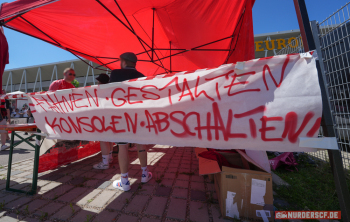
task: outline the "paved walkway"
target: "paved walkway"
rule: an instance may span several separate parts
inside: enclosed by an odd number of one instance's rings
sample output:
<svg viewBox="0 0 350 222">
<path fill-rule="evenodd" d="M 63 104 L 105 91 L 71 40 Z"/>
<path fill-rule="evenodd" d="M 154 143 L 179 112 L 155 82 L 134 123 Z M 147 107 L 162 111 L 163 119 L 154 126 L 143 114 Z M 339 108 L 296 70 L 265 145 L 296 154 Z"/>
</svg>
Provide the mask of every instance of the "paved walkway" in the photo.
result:
<svg viewBox="0 0 350 222">
<path fill-rule="evenodd" d="M 12 158 L 13 163 L 20 161 L 35 157 L 34 156 L 34 148 L 32 147 L 26 143 L 22 143 L 19 145 L 15 147 L 13 154 L 13 160 Z M 0 166 L 7 166 L 8 162 L 8 159 L 9 149 L 1 151 L 0 152 Z M 26 137 L 23 132 L 16 132 L 23 137 Z M 20 140 L 19 139 L 19 138 L 15 137 L 15 142 Z M 34 141 L 30 142 L 33 144 L 36 142 Z M 8 143 L 6 143 L 6 145 L 11 145 Z M 9 136 L 11 136 L 10 133 Z"/>
<path fill-rule="evenodd" d="M 120 172 L 117 161 L 117 155 L 114 155 L 114 161 L 109 170 L 96 170 L 92 168 L 93 164 L 101 160 L 101 153 L 52 171 L 39 174 L 38 186 L 39 190 L 35 196 L 29 196 L 5 191 L 6 173 L 6 168 L 0 169 L 0 221 L 75 221 L 79 222 L 88 221 L 98 221 L 102 222 L 115 221 L 141 222 L 164 221 L 211 221 L 215 222 L 226 221 L 221 218 L 214 186 L 207 178 L 198 175 L 198 161 L 192 148 L 177 148 L 156 145 L 148 150 L 148 157 L 149 169 L 153 174 L 153 179 L 143 186 L 140 182 L 141 170 L 137 156 L 137 152 L 129 152 L 131 162 L 129 172 L 131 191 L 127 192 L 118 191 L 112 187 L 112 182 L 120 177 Z M 11 183 L 13 188 L 28 189 L 31 183 L 33 160 L 29 159 L 13 165 Z"/>
</svg>

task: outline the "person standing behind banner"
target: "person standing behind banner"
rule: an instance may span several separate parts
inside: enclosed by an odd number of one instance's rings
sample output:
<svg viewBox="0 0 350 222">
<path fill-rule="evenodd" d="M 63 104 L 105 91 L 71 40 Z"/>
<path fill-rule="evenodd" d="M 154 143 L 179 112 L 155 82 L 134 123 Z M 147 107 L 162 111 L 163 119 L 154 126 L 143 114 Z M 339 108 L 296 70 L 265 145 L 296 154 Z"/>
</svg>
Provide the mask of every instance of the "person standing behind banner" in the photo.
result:
<svg viewBox="0 0 350 222">
<path fill-rule="evenodd" d="M 63 73 L 64 77 L 63 79 L 57 80 L 51 83 L 50 88 L 49 86 L 49 91 L 53 91 L 67 89 L 74 88 L 76 87 L 72 84 L 71 83 L 75 78 L 75 72 L 73 68 L 66 68 Z"/>
<path fill-rule="evenodd" d="M 113 150 L 113 143 L 108 142 L 100 141 L 101 152 L 102 156 L 102 161 L 98 163 L 93 165 L 93 168 L 96 169 L 109 169 L 109 163 L 110 165 L 113 161 L 113 154 L 112 156 Z M 101 74 L 95 79 L 98 80 L 98 85 L 102 84 L 106 84 L 109 83 L 110 78 L 109 77 L 107 74 Z"/>
<path fill-rule="evenodd" d="M 110 78 L 110 82 L 120 82 L 128 80 L 137 78 L 144 77 L 144 75 L 136 70 L 137 56 L 131 52 L 127 52 L 120 55 L 120 63 L 121 69 L 112 70 Z M 128 178 L 128 168 L 129 162 L 128 147 L 128 143 L 124 142 L 118 142 L 119 149 L 118 156 L 119 165 L 121 173 L 121 180 L 117 180 L 113 182 L 113 187 L 121 190 L 126 191 L 130 190 L 130 184 Z M 141 165 L 142 172 L 141 183 L 147 183 L 152 177 L 152 173 L 148 171 L 147 166 L 147 154 L 145 145 L 137 144 L 138 155 Z"/>
<path fill-rule="evenodd" d="M 10 115 L 10 111 L 9 106 L 10 108 L 9 100 L 5 99 L 1 99 L 0 112 L 0 125 L 6 125 L 10 123 L 11 119 Z M 1 141 L 2 145 L 0 149 L 1 151 L 6 149 L 10 147 L 6 145 L 6 141 L 8 138 L 8 131 L 4 130 L 0 130 L 1 137 Z M 1 95 L 5 95 L 7 93 L 3 89 Z M 6 122 L 6 118 L 7 116 L 7 120 Z"/>
</svg>

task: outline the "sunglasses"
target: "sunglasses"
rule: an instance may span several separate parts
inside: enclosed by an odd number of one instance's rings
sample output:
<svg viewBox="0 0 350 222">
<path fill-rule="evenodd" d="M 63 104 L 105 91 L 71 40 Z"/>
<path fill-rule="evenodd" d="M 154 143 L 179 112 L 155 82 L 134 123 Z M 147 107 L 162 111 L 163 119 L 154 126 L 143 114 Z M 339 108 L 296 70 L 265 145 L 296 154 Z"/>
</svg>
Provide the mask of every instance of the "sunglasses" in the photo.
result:
<svg viewBox="0 0 350 222">
<path fill-rule="evenodd" d="M 69 73 L 69 76 L 77 76 L 75 74 Z"/>
</svg>

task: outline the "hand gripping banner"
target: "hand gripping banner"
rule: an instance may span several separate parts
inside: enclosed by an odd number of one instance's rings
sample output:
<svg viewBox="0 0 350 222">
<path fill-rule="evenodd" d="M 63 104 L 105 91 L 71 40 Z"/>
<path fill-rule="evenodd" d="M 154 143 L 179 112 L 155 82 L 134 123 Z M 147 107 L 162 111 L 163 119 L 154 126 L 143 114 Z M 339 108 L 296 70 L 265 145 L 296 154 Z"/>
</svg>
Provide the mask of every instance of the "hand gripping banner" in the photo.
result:
<svg viewBox="0 0 350 222">
<path fill-rule="evenodd" d="M 226 64 L 216 68 L 153 76 L 117 83 L 51 92 L 36 93 L 28 94 L 37 126 L 52 139 L 122 142 L 202 147 L 225 149 L 240 149 L 263 150 L 287 152 L 294 151 L 309 151 L 309 148 L 299 147 L 298 137 L 317 137 L 321 121 L 322 109 L 321 95 L 315 62 L 316 54 L 311 52 L 304 56 L 300 54 L 292 54 L 252 60 L 235 64 Z"/>
</svg>

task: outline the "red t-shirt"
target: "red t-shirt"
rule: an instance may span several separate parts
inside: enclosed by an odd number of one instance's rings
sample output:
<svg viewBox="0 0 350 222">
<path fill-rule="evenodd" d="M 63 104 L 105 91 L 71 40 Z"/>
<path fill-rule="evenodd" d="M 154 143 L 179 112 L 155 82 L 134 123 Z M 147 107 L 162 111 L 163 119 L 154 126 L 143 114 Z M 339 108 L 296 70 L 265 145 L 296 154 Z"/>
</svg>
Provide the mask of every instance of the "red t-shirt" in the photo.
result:
<svg viewBox="0 0 350 222">
<path fill-rule="evenodd" d="M 67 82 L 63 79 L 59 80 L 57 80 L 51 83 L 50 88 L 49 86 L 49 91 L 53 91 L 65 89 L 75 88 L 76 87 L 72 84 Z"/>
</svg>

